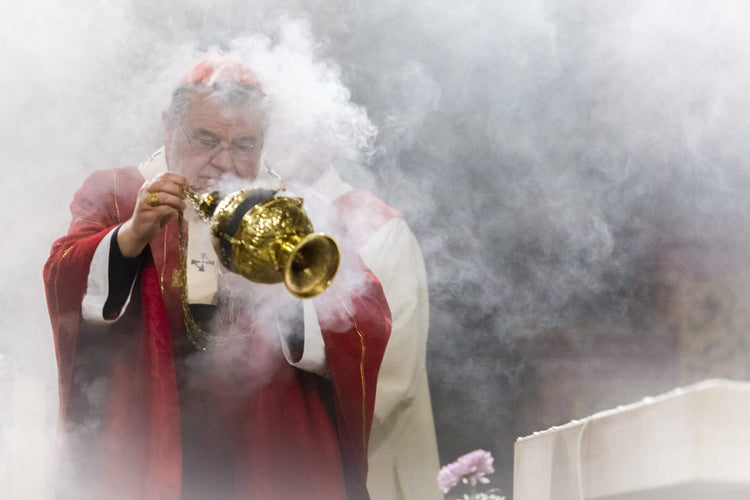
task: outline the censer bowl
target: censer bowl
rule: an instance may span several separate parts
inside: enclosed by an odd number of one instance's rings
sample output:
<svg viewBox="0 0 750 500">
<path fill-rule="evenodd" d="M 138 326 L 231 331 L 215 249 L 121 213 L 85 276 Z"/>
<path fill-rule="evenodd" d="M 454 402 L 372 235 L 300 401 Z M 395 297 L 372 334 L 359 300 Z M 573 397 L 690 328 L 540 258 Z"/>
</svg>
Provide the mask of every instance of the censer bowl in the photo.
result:
<svg viewBox="0 0 750 500">
<path fill-rule="evenodd" d="M 219 197 L 218 192 L 203 196 L 195 203 L 202 215 L 210 221 L 212 244 L 222 264 L 231 271 L 237 273 L 254 282 L 269 284 L 283 282 L 291 294 L 300 298 L 314 297 L 327 289 L 336 274 L 340 261 L 340 251 L 334 239 L 324 233 L 315 233 L 312 223 L 302 207 L 303 199 L 279 196 L 277 191 L 253 189 L 233 192 L 215 203 Z"/>
</svg>

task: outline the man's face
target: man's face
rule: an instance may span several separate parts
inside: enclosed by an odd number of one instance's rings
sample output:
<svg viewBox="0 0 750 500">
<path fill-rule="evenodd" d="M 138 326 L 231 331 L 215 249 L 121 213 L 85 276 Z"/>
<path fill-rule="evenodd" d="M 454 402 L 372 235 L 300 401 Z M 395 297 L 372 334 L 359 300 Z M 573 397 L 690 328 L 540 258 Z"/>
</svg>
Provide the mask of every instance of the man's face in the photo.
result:
<svg viewBox="0 0 750 500">
<path fill-rule="evenodd" d="M 164 119 L 166 156 L 169 170 L 184 175 L 196 191 L 210 187 L 223 177 L 232 176 L 253 180 L 257 175 L 263 142 L 263 116 L 259 106 L 251 102 L 229 105 L 212 91 L 199 92 L 191 98 L 181 118 L 167 115 Z"/>
</svg>

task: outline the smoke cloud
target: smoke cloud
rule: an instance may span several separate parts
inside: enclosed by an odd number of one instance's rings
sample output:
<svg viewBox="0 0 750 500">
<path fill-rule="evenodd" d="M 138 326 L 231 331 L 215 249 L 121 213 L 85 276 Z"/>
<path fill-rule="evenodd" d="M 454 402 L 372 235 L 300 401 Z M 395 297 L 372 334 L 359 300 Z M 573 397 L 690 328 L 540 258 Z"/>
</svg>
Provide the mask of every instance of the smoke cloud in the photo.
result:
<svg viewBox="0 0 750 500">
<path fill-rule="evenodd" d="M 2 264 L 4 313 L 0 319 L 0 421 L 2 428 L 0 481 L 18 498 L 41 498 L 46 483 L 30 479 L 50 471 L 57 402 L 55 360 L 40 276 L 51 242 L 66 231 L 69 218 L 66 208 L 84 177 L 96 169 L 138 163 L 161 145 L 160 112 L 167 106 L 170 92 L 197 55 L 221 51 L 240 55 L 253 65 L 275 103 L 266 160 L 283 174 L 303 166 L 313 173 L 331 162 L 352 185 L 369 189 L 404 214 L 424 248 L 432 303 L 428 362 L 443 464 L 476 447 L 493 451 L 498 473 L 492 484 L 510 493 L 513 429 L 511 402 L 519 392 L 524 363 L 513 346 L 537 332 L 595 320 L 649 330 L 647 290 L 655 255 L 671 244 L 690 241 L 716 252 L 745 246 L 749 192 L 747 160 L 750 156 L 750 36 L 745 26 L 750 7 L 741 0 L 596 2 L 582 0 L 478 1 L 453 5 L 428 1 L 367 3 L 320 0 L 273 2 L 216 1 L 211 3 L 120 1 L 106 3 L 37 1 L 0 8 L 3 65 L 0 134 L 3 156 Z M 28 456 L 41 457 L 30 470 Z"/>
</svg>

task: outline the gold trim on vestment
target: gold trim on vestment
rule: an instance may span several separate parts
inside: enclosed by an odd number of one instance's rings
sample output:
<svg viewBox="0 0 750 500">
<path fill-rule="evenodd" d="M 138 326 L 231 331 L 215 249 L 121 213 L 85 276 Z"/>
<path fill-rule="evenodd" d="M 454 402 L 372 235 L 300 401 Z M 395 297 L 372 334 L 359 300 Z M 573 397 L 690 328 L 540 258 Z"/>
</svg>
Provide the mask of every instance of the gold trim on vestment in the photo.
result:
<svg viewBox="0 0 750 500">
<path fill-rule="evenodd" d="M 114 202 L 116 214 L 117 222 L 119 224 L 121 223 L 121 219 L 119 203 L 118 198 L 118 177 L 115 171 L 112 171 L 113 178 L 114 194 Z"/>
<path fill-rule="evenodd" d="M 362 393 L 362 402 L 361 406 L 362 416 L 362 440 L 363 450 L 367 450 L 367 440 L 366 403 L 366 391 L 365 368 L 365 360 L 366 348 L 364 340 L 364 336 L 357 323 L 357 322 L 349 308 L 336 290 L 336 296 L 343 306 L 348 315 L 351 319 L 354 325 L 356 331 L 359 337 L 361 349 L 360 364 L 359 368 L 360 374 Z"/>
</svg>

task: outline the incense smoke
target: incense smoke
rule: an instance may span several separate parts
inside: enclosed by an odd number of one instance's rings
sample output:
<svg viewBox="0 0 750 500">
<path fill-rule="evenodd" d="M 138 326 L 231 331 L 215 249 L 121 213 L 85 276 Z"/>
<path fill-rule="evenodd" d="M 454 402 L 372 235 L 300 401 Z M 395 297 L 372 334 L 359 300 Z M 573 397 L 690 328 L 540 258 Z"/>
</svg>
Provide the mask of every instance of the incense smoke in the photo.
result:
<svg viewBox="0 0 750 500">
<path fill-rule="evenodd" d="M 161 145 L 160 114 L 175 83 L 201 52 L 234 51 L 252 62 L 277 102 L 267 160 L 281 171 L 304 165 L 313 172 L 331 161 L 349 183 L 372 191 L 404 214 L 424 248 L 432 302 L 428 365 L 443 464 L 474 448 L 490 449 L 496 458 L 497 486 L 509 493 L 514 429 L 512 399 L 525 390 L 519 385 L 524 363 L 515 350 L 516 342 L 537 332 L 595 321 L 643 330 L 633 342 L 649 343 L 649 286 L 654 258 L 667 246 L 688 241 L 714 251 L 745 246 L 750 146 L 750 37 L 744 27 L 750 8 L 742 1 L 630 2 L 477 1 L 453 6 L 426 1 L 369 3 L 308 0 L 260 4 L 226 0 L 210 3 L 121 1 L 100 5 L 60 5 L 35 2 L 3 9 L 4 98 L 0 139 L 4 153 L 2 273 L 5 279 L 0 357 L 1 393 L 11 395 L 0 408 L 3 430 L 0 480 L 28 499 L 45 490 L 43 482 L 30 483 L 28 463 L 42 464 L 49 473 L 56 406 L 55 360 L 39 275 L 50 245 L 68 226 L 67 206 L 83 178 L 95 169 L 138 163 Z"/>
</svg>

